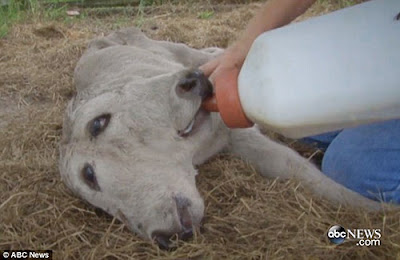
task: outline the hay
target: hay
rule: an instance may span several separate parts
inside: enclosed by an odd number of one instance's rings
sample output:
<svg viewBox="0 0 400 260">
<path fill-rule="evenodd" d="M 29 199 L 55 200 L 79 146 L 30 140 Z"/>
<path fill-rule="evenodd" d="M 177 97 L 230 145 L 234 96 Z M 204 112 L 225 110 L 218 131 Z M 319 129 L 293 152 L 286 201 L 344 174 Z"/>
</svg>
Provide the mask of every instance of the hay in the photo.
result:
<svg viewBox="0 0 400 260">
<path fill-rule="evenodd" d="M 55 259 L 133 259 L 222 258 L 237 259 L 260 258 L 337 259 L 387 259 L 400 257 L 400 210 L 377 213 L 366 213 L 362 211 L 334 206 L 327 201 L 315 200 L 310 192 L 293 181 L 282 181 L 268 180 L 259 176 L 249 164 L 226 155 L 219 155 L 201 167 L 197 182 L 206 204 L 206 213 L 202 230 L 189 242 L 178 242 L 178 248 L 172 252 L 161 251 L 148 241 L 143 241 L 127 230 L 123 224 L 73 196 L 60 180 L 57 165 L 58 153 L 57 149 L 62 127 L 62 115 L 67 100 L 75 93 L 72 78 L 73 69 L 89 39 L 118 27 L 134 25 L 134 18 L 118 26 L 114 23 L 120 17 L 110 16 L 98 20 L 95 16 L 72 23 L 28 23 L 15 26 L 8 37 L 0 41 L 0 249 L 53 249 Z M 203 3 L 195 6 L 175 5 L 165 5 L 145 17 L 143 29 L 153 38 L 184 42 L 195 47 L 219 46 L 226 47 L 243 27 L 259 5 L 228 5 L 220 6 Z M 327 229 L 336 222 L 347 228 L 380 228 L 383 232 L 380 247 L 358 247 L 351 241 L 336 247 L 328 241 L 326 235 Z M 338 7 L 341 1 L 322 2 L 308 12 L 306 16 L 329 11 Z M 197 14 L 205 10 L 214 10 L 214 15 L 209 19 L 199 19 Z M 314 153 L 306 150 L 307 156 Z"/>
</svg>

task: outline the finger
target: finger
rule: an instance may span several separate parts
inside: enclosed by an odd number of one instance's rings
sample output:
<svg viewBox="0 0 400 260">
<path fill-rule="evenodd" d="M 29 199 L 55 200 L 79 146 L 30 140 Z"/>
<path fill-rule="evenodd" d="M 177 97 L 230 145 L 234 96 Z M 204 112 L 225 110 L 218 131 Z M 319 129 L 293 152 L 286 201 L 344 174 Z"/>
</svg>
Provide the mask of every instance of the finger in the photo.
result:
<svg viewBox="0 0 400 260">
<path fill-rule="evenodd" d="M 212 84 L 215 89 L 215 78 L 218 73 L 218 69 L 215 69 L 208 77 L 209 80 Z"/>
<path fill-rule="evenodd" d="M 204 75 L 208 77 L 209 76 L 210 76 L 215 69 L 216 69 L 220 62 L 220 60 L 221 59 L 217 58 L 206 63 L 199 67 L 199 69 L 203 71 Z"/>
</svg>

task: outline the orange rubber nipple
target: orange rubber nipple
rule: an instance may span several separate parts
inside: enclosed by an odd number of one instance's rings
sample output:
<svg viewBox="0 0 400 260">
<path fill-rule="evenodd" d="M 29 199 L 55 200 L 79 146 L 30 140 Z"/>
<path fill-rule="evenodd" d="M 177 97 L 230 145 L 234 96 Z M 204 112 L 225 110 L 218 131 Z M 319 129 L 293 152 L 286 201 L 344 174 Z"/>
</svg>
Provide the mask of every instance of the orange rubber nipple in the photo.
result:
<svg viewBox="0 0 400 260">
<path fill-rule="evenodd" d="M 221 117 L 226 125 L 230 128 L 246 128 L 250 127 L 254 125 L 246 116 L 243 110 L 240 102 L 237 83 L 237 79 L 239 74 L 239 69 L 230 72 L 221 74 L 221 76 L 215 79 L 215 95 L 207 99 L 203 102 L 202 107 L 206 110 L 212 112 L 220 112 Z"/>
</svg>

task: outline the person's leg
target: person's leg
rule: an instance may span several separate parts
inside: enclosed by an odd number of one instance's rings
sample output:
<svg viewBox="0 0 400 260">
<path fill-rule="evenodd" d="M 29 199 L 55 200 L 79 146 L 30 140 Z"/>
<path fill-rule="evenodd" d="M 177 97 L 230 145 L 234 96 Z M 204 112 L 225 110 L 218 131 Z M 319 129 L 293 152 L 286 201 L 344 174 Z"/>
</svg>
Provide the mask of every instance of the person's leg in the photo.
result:
<svg viewBox="0 0 400 260">
<path fill-rule="evenodd" d="M 342 130 L 338 131 L 335 131 L 312 136 L 304 138 L 300 140 L 301 142 L 309 144 L 314 145 L 319 148 L 325 150 L 333 140 L 341 131 Z"/>
<path fill-rule="evenodd" d="M 335 137 L 328 147 L 325 153 L 322 164 L 322 172 L 337 182 L 371 199 L 380 200 L 387 202 L 400 203 L 400 120 L 393 120 L 385 122 L 372 124 L 344 130 Z"/>
</svg>

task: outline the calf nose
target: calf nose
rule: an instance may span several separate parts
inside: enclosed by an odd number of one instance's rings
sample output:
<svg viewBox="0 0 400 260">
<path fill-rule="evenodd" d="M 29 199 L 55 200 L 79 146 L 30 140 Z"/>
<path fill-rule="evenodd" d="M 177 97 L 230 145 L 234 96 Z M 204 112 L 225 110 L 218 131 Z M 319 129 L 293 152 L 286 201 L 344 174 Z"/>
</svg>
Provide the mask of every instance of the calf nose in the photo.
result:
<svg viewBox="0 0 400 260">
<path fill-rule="evenodd" d="M 193 225 L 191 213 L 190 214 L 189 208 L 191 205 L 190 200 L 185 197 L 178 195 L 174 198 L 176 203 L 178 216 L 179 216 L 180 223 L 182 227 L 182 231 L 180 234 L 180 238 L 184 240 L 188 239 L 193 236 Z"/>
<path fill-rule="evenodd" d="M 210 97 L 213 93 L 213 88 L 211 83 L 208 79 L 203 73 L 202 71 L 198 70 L 194 70 L 188 74 L 178 82 L 176 90 L 178 96 L 182 97 L 199 96 L 203 99 Z"/>
<path fill-rule="evenodd" d="M 177 239 L 185 240 L 190 239 L 193 235 L 193 223 L 191 214 L 189 210 L 191 203 L 189 199 L 182 196 L 178 195 L 174 197 L 176 205 L 177 211 L 178 218 L 179 216 L 180 228 L 177 230 L 165 231 L 157 230 L 152 232 L 152 237 L 158 244 L 160 248 L 165 250 L 170 249 L 170 239 L 177 235 Z"/>
</svg>

